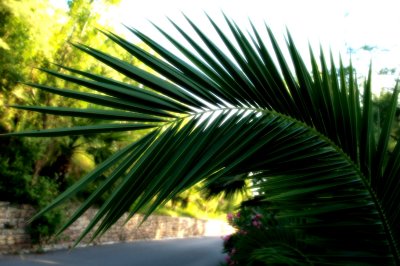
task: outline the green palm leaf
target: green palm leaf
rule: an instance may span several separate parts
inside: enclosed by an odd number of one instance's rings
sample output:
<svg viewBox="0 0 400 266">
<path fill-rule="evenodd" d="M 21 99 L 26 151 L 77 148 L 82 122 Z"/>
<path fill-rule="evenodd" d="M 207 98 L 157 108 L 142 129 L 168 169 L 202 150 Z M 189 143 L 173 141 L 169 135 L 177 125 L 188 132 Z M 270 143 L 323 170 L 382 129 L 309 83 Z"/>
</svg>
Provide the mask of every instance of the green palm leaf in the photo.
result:
<svg viewBox="0 0 400 266">
<path fill-rule="evenodd" d="M 290 60 L 284 56 L 279 44 L 267 26 L 266 30 L 272 45 L 272 51 L 268 50 L 258 30 L 252 24 L 252 33 L 246 33 L 225 16 L 230 31 L 228 36 L 210 17 L 211 25 L 226 47 L 220 47 L 187 17 L 188 22 L 202 45 L 178 25 L 172 22 L 176 30 L 191 47 L 190 49 L 159 27 L 160 32 L 183 54 L 179 57 L 136 29 L 129 29 L 159 55 L 154 55 L 112 33 L 103 33 L 161 75 L 154 75 L 95 49 L 82 45 L 74 46 L 146 87 L 141 88 L 93 74 L 64 67 L 71 75 L 44 69 L 49 74 L 85 87 L 94 92 L 82 92 L 34 84 L 30 85 L 44 91 L 106 107 L 106 110 L 41 107 L 15 107 L 22 109 L 60 115 L 85 117 L 132 122 L 39 131 L 16 132 L 7 135 L 36 136 L 51 136 L 149 128 L 155 129 L 106 161 L 64 193 L 34 218 L 55 207 L 89 184 L 107 169 L 111 169 L 109 176 L 72 216 L 64 229 L 74 221 L 115 183 L 116 187 L 83 233 L 79 241 L 93 229 L 95 238 L 105 232 L 127 211 L 131 216 L 142 210 L 147 215 L 176 195 L 202 181 L 210 188 L 218 188 L 220 192 L 231 189 L 230 183 L 252 179 L 259 194 L 257 198 L 259 206 L 273 211 L 280 226 L 253 240 L 264 245 L 250 255 L 249 261 L 267 258 L 275 263 L 292 261 L 293 257 L 301 253 L 301 263 L 336 265 L 399 265 L 400 213 L 400 142 L 391 153 L 388 149 L 390 131 L 397 104 L 398 89 L 394 91 L 389 116 L 381 129 L 373 123 L 371 89 L 371 77 L 366 81 L 361 98 L 351 64 L 347 75 L 343 63 L 337 68 L 331 59 L 330 69 L 322 52 L 319 63 L 311 49 L 311 71 L 307 68 L 289 32 L 286 39 Z"/>
</svg>

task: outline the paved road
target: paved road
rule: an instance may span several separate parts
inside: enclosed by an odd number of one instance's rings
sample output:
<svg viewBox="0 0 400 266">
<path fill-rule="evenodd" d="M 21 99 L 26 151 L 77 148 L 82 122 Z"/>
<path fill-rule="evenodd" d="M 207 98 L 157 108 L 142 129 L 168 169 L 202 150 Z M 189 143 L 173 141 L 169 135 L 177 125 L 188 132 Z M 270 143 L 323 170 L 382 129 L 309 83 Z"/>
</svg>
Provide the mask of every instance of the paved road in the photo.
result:
<svg viewBox="0 0 400 266">
<path fill-rule="evenodd" d="M 0 266 L 85 266 L 182 266 L 218 266 L 221 261 L 223 261 L 224 256 L 221 252 L 222 248 L 222 240 L 217 237 L 207 237 L 205 238 L 196 238 L 133 242 L 108 245 L 85 247 L 87 248 L 77 248 L 71 251 L 65 250 L 54 251 L 43 254 L 28 254 L 12 256 L 0 256 Z"/>
</svg>

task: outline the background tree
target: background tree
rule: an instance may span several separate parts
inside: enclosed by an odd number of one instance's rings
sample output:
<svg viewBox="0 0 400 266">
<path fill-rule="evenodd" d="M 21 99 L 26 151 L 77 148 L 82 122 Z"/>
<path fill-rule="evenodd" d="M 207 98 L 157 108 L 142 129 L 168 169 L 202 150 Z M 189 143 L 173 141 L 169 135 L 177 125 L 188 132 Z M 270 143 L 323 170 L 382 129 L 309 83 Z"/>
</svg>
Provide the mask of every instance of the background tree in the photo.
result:
<svg viewBox="0 0 400 266">
<path fill-rule="evenodd" d="M 86 68 L 105 74 L 111 74 L 106 66 L 102 66 L 89 57 L 82 54 L 70 54 L 71 48 L 67 41 L 90 42 L 107 47 L 108 51 L 115 50 L 107 41 L 103 42 L 95 28 L 100 27 L 98 23 L 99 15 L 93 11 L 92 1 L 69 1 L 69 10 L 54 9 L 47 1 L 26 1 L 22 2 L 5 0 L 0 3 L 2 23 L 0 34 L 2 41 L 5 45 L 2 50 L 0 67 L 2 96 L 1 113 L 1 132 L 8 132 L 24 128 L 48 128 L 60 123 L 71 126 L 83 122 L 76 119 L 59 119 L 46 114 L 22 113 L 5 107 L 8 105 L 26 103 L 34 104 L 41 103 L 52 105 L 60 104 L 60 97 L 52 97 L 45 93 L 35 91 L 19 83 L 19 81 L 44 82 L 50 85 L 67 86 L 66 82 L 61 82 L 36 70 L 39 67 L 48 67 L 52 63 L 62 62 L 67 66 L 72 66 Z M 32 175 L 33 168 L 33 177 L 47 176 L 53 179 L 62 179 L 61 183 L 65 183 L 64 177 L 70 168 L 76 145 L 82 147 L 76 142 L 82 142 L 76 138 L 63 138 L 65 139 L 19 141 L 20 146 L 28 145 L 27 149 L 35 150 L 35 156 L 28 157 L 23 160 L 33 160 L 29 163 L 25 163 L 25 174 L 21 175 L 20 171 L 15 176 Z M 13 159 L 12 153 L 18 150 L 19 145 L 3 142 L 2 145 L 13 147 L 8 153 L 6 149 L 2 154 L 13 168 L 14 162 L 18 165 L 18 160 Z M 71 100 L 67 105 L 71 106 L 74 104 Z M 109 1 L 106 1 L 102 4 L 107 5 Z M 12 44 L 11 50 L 8 44 Z M 80 153 L 84 152 L 80 148 Z M 87 156 L 86 160 L 91 156 Z"/>
<path fill-rule="evenodd" d="M 381 94 L 375 97 L 374 102 L 374 110 L 375 112 L 374 117 L 376 120 L 375 124 L 376 122 L 381 128 L 389 117 L 391 115 L 390 110 L 391 106 L 392 92 L 388 91 L 382 90 Z M 389 147 L 388 152 L 392 152 L 394 148 L 399 139 L 400 135 L 400 110 L 397 106 L 393 119 L 393 126 L 390 132 L 390 136 Z"/>
<path fill-rule="evenodd" d="M 102 27 L 98 24 L 99 16 L 93 9 L 93 1 L 69 1 L 69 9 L 65 10 L 53 7 L 48 1 L 31 0 L 27 1 L 17 1 L 1 0 L 0 5 L 0 111 L 0 133 L 9 132 L 17 130 L 33 128 L 48 128 L 60 123 L 70 127 L 83 122 L 77 119 L 62 119 L 46 114 L 39 114 L 31 112 L 25 113 L 6 107 L 13 104 L 37 104 L 58 105 L 62 99 L 32 89 L 20 83 L 21 81 L 42 82 L 54 86 L 68 86 L 67 82 L 60 81 L 37 70 L 40 67 L 48 67 L 53 63 L 63 62 L 65 66 L 72 66 L 90 69 L 105 74 L 111 75 L 111 71 L 86 55 L 70 53 L 71 49 L 69 41 L 75 40 L 104 46 L 110 51 L 118 52 L 113 45 L 106 41 L 95 31 L 95 27 Z M 42 140 L 36 139 L 2 139 L 0 145 L 1 149 L 0 158 L 0 200 L 16 203 L 30 203 L 40 208 L 46 205 L 57 194 L 62 191 L 81 174 L 93 168 L 94 164 L 93 156 L 87 151 L 91 149 L 89 141 L 101 143 L 105 138 L 90 138 L 67 137 L 55 139 Z M 51 214 L 32 226 L 32 240 L 38 241 L 54 232 L 55 226 L 60 223 L 61 212 Z M 110 153 L 119 149 L 118 144 L 111 144 L 120 141 L 121 137 L 114 137 L 114 141 L 108 140 Z M 114 1 L 97 1 L 95 5 L 107 5 Z M 74 106 L 74 101 L 65 102 L 69 106 Z"/>
</svg>

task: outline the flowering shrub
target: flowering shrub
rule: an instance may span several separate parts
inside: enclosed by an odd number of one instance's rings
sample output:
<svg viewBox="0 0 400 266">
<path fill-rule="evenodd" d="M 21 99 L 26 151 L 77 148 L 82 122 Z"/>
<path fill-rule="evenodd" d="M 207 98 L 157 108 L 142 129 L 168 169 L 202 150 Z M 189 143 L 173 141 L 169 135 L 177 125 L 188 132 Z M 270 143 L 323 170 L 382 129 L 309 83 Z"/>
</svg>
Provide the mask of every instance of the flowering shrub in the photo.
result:
<svg viewBox="0 0 400 266">
<path fill-rule="evenodd" d="M 272 213 L 260 208 L 250 207 L 242 207 L 240 211 L 236 213 L 229 213 L 227 216 L 228 223 L 236 229 L 236 232 L 230 235 L 223 237 L 224 253 L 226 253 L 225 262 L 223 265 L 229 266 L 236 265 L 265 265 L 262 261 L 250 258 L 250 254 L 259 249 L 264 245 L 265 240 L 262 236 L 267 234 L 270 227 L 275 227 L 276 223 Z"/>
<path fill-rule="evenodd" d="M 276 265 L 315 265 L 302 251 L 302 248 L 308 252 L 304 247 L 311 240 L 305 236 L 300 229 L 293 227 L 293 219 L 282 214 L 278 220 L 277 211 L 270 210 L 269 207 L 263 206 L 252 207 L 244 206 L 236 213 L 227 215 L 227 219 L 230 225 L 236 229 L 235 233 L 223 237 L 223 249 L 226 254 L 225 261 L 222 266 L 253 266 Z M 287 226 L 293 229 L 287 231 Z"/>
</svg>

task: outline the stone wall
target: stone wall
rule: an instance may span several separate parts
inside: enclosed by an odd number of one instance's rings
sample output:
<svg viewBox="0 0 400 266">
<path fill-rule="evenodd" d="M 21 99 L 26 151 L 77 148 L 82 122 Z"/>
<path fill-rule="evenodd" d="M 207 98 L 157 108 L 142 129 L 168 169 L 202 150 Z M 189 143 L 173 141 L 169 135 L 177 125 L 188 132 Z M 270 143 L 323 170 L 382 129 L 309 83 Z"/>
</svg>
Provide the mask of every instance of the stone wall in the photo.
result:
<svg viewBox="0 0 400 266">
<path fill-rule="evenodd" d="M 182 217 L 175 217 L 152 215 L 140 227 L 139 224 L 143 217 L 137 214 L 125 224 L 126 216 L 123 217 L 102 236 L 90 244 L 98 244 L 118 242 L 125 242 L 146 239 L 179 238 L 198 236 L 220 236 L 232 233 L 232 228 L 223 221 L 213 220 L 205 220 Z M 38 250 L 38 246 L 32 245 L 29 235 L 26 231 L 26 221 L 36 212 L 30 205 L 16 205 L 5 202 L 0 202 L 0 254 L 26 252 Z M 60 248 L 67 248 L 71 246 L 83 230 L 86 227 L 96 211 L 95 209 L 89 209 L 86 213 L 67 229 L 62 235 L 41 246 L 46 250 Z M 82 241 L 82 246 L 88 243 L 89 236 Z"/>
</svg>

